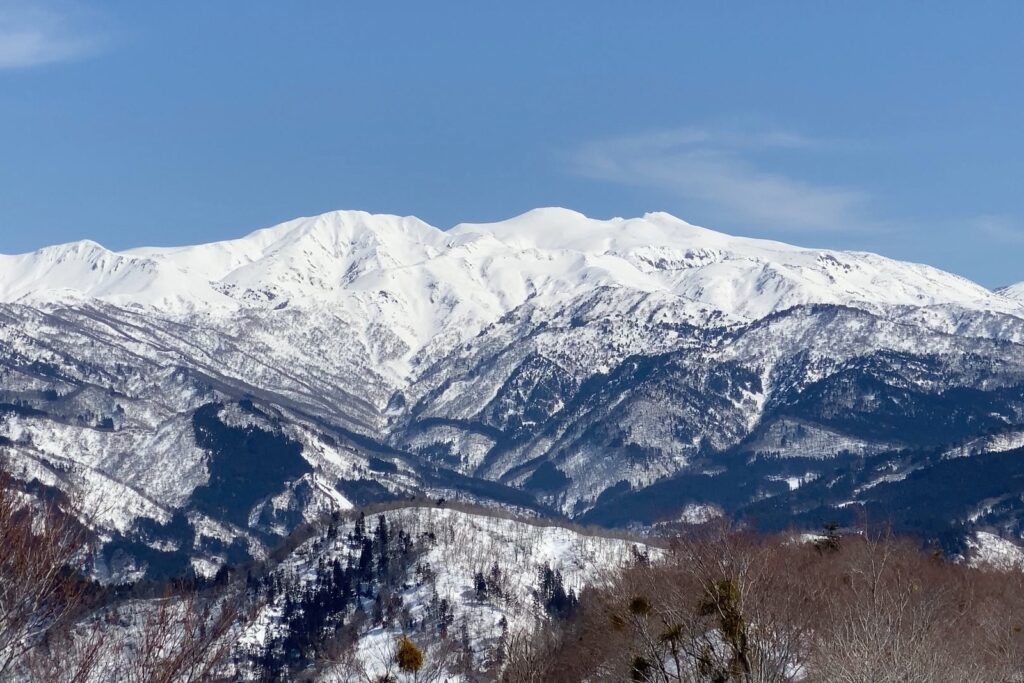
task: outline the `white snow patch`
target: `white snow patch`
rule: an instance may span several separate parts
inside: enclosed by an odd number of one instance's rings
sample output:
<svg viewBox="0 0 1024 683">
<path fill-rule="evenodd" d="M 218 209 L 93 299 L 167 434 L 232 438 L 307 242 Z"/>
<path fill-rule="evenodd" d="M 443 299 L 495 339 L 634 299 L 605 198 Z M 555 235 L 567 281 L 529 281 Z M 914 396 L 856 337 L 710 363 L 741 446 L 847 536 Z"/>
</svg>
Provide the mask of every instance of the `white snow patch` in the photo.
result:
<svg viewBox="0 0 1024 683">
<path fill-rule="evenodd" d="M 969 561 L 970 565 L 976 567 L 990 567 L 1001 570 L 1024 570 L 1024 549 L 1018 544 L 989 532 L 981 531 L 975 533 L 974 539 L 967 539 Z"/>
</svg>

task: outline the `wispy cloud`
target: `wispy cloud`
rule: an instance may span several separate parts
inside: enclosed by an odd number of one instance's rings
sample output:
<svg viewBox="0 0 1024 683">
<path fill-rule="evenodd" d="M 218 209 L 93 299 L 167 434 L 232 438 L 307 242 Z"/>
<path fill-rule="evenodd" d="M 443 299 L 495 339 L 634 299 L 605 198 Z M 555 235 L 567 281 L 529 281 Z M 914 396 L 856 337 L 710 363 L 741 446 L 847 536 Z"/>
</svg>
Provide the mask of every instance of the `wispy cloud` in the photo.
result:
<svg viewBox="0 0 1024 683">
<path fill-rule="evenodd" d="M 839 230 L 866 226 L 869 222 L 864 215 L 868 197 L 864 192 L 853 188 L 822 185 L 766 169 L 762 157 L 772 152 L 809 152 L 828 148 L 827 143 L 784 130 L 734 130 L 691 127 L 594 141 L 573 150 L 570 159 L 573 172 L 582 176 L 615 183 L 655 188 L 687 201 L 709 207 L 716 216 L 778 230 Z"/>
<path fill-rule="evenodd" d="M 980 215 L 966 222 L 968 226 L 974 233 L 992 243 L 1008 245 L 1024 245 L 1024 227 L 1017 221 L 1007 216 L 999 215 Z"/>
<path fill-rule="evenodd" d="M 99 49 L 103 42 L 103 37 L 89 27 L 89 13 L 80 7 L 48 3 L 28 2 L 21 0 L 0 0 L 0 69 L 16 69 L 79 59 L 91 55 Z"/>
</svg>

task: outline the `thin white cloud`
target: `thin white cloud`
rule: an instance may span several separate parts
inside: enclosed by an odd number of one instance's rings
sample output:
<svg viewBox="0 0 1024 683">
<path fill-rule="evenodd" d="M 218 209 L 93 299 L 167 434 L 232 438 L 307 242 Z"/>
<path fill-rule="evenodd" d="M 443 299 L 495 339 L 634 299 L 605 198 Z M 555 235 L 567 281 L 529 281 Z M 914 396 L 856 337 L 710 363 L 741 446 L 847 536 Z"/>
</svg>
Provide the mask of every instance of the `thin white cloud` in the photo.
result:
<svg viewBox="0 0 1024 683">
<path fill-rule="evenodd" d="M 975 233 L 994 243 L 1009 245 L 1024 245 L 1024 227 L 1010 217 L 998 215 L 982 215 L 968 221 L 968 227 L 973 228 Z"/>
<path fill-rule="evenodd" d="M 16 69 L 74 60 L 89 56 L 99 49 L 102 43 L 102 37 L 88 28 L 87 12 L 75 6 L 25 2 L 20 0 L 0 0 L 0 69 Z"/>
<path fill-rule="evenodd" d="M 864 227 L 870 223 L 864 216 L 867 195 L 855 189 L 821 185 L 762 168 L 756 159 L 770 152 L 824 149 L 827 144 L 787 131 L 774 130 L 762 131 L 720 130 L 701 128 L 684 128 L 601 140 L 583 145 L 571 154 L 572 171 L 581 176 L 615 183 L 660 189 L 686 201 L 708 207 L 717 216 L 777 230 L 837 230 Z"/>
</svg>

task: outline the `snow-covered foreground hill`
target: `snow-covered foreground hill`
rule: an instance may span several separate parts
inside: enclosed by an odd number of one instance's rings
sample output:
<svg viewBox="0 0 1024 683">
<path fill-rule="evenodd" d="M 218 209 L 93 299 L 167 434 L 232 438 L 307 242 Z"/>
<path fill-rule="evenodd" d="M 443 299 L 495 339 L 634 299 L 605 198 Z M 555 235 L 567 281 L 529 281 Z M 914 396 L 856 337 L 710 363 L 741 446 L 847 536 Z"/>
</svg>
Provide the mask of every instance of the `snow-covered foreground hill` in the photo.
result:
<svg viewBox="0 0 1024 683">
<path fill-rule="evenodd" d="M 301 544 L 273 571 L 277 587 L 239 639 L 239 651 L 251 659 L 285 666 L 277 675 L 297 674 L 310 658 L 289 661 L 290 648 L 300 648 L 292 627 L 305 628 L 308 624 L 289 618 L 289 614 L 320 609 L 316 590 L 328 587 L 332 594 L 352 594 L 350 602 L 323 608 L 327 633 L 346 623 L 356 644 L 349 658 L 332 662 L 330 655 L 322 654 L 317 680 L 353 680 L 378 677 L 393 669 L 396 642 L 406 635 L 425 651 L 428 671 L 439 680 L 462 681 L 461 673 L 478 673 L 501 667 L 498 659 L 513 639 L 526 637 L 560 615 L 551 605 L 552 594 L 544 588 L 545 571 L 565 594 L 564 599 L 574 601 L 584 586 L 602 585 L 628 563 L 657 561 L 663 551 L 633 541 L 590 534 L 547 523 L 430 506 L 412 506 L 367 516 L 363 531 L 351 520 L 333 525 Z M 331 578 L 349 572 L 358 577 L 364 563 L 368 568 L 363 578 L 352 581 Z"/>
<path fill-rule="evenodd" d="M 142 680 L 306 681 L 310 683 L 428 681 L 435 682 L 636 680 L 646 671 L 648 680 L 726 681 L 738 661 L 748 661 L 751 676 L 784 682 L 833 681 L 853 670 L 863 680 L 878 680 L 895 670 L 900 680 L 1011 681 L 1020 670 L 1024 648 L 1014 627 L 1021 607 L 1021 548 L 988 532 L 976 533 L 967 556 L 945 561 L 932 550 L 868 526 L 857 532 L 760 536 L 715 525 L 681 537 L 665 549 L 624 536 L 616 538 L 487 509 L 415 503 L 400 507 L 381 506 L 367 514 L 335 514 L 303 529 L 268 561 L 235 568 L 195 591 L 186 586 L 155 594 L 153 585 L 102 594 L 106 601 L 82 610 L 68 633 L 55 627 L 32 655 L 19 660 L 13 680 L 63 680 L 50 672 L 71 671 L 90 683 Z"/>
<path fill-rule="evenodd" d="M 408 495 L 464 498 L 603 524 L 624 525 L 673 521 L 693 506 L 705 506 L 773 528 L 871 514 L 905 520 L 929 535 L 961 535 L 959 524 L 1020 530 L 1023 506 L 1013 443 L 1024 427 L 1024 303 L 1018 285 L 996 293 L 947 272 L 870 254 L 809 249 L 716 233 L 665 214 L 598 221 L 564 209 L 538 209 L 507 221 L 437 229 L 415 218 L 340 212 L 299 219 L 234 240 L 203 245 L 113 252 L 89 241 L 0 258 L 0 450 L 17 476 L 63 492 L 108 542 L 97 572 L 111 579 L 192 567 L 208 571 L 239 557 L 259 558 L 294 526 L 332 510 Z M 927 490 L 944 502 L 923 518 L 899 504 Z"/>
<path fill-rule="evenodd" d="M 982 609 L 991 595 L 977 596 L 963 585 L 1017 587 L 1024 553 L 1019 545 L 981 531 L 968 542 L 968 554 L 953 561 L 977 571 L 957 572 L 933 554 L 872 531 L 847 535 L 796 534 L 764 538 L 709 529 L 683 537 L 671 550 L 623 536 L 614 537 L 479 508 L 469 509 L 417 503 L 364 514 L 333 515 L 301 533 L 304 539 L 278 553 L 270 563 L 222 576 L 227 589 L 208 587 L 205 593 L 129 601 L 92 614 L 79 625 L 84 638 L 99 623 L 105 635 L 96 682 L 118 680 L 131 669 L 132 653 L 151 652 L 153 633 L 160 631 L 159 613 L 170 610 L 168 657 L 180 646 L 175 639 L 197 639 L 199 651 L 226 680 L 300 680 L 321 683 L 392 680 L 460 682 L 502 680 L 511 672 L 544 666 L 543 645 L 572 631 L 570 643 L 590 644 L 589 637 L 620 635 L 649 615 L 655 634 L 664 633 L 669 619 L 690 616 L 694 646 L 663 651 L 664 662 L 697 662 L 717 627 L 716 614 L 695 608 L 707 593 L 685 581 L 688 572 L 721 583 L 718 572 L 734 571 L 758 577 L 747 584 L 751 624 L 763 623 L 754 610 L 765 609 L 757 596 L 804 591 L 808 594 L 771 603 L 762 619 L 776 618 L 771 628 L 753 628 L 750 636 L 789 643 L 782 680 L 821 680 L 806 673 L 824 656 L 813 645 L 830 632 L 829 618 L 857 618 L 853 604 L 824 619 L 824 606 L 811 600 L 837 591 L 832 574 L 822 575 L 822 563 L 843 562 L 857 569 L 841 576 L 868 577 L 896 574 L 911 596 L 921 593 L 918 581 L 907 582 L 902 572 L 926 572 L 933 593 L 964 611 Z M 404 641 L 421 655 L 418 673 L 400 672 L 398 653 Z M 218 634 L 215 647 L 206 647 L 202 628 L 194 629 L 189 613 Z M 927 613 L 928 624 L 954 616 L 933 609 Z M 935 572 L 957 576 L 954 586 L 938 583 Z M 859 565 L 866 553 L 884 559 L 872 565 Z M 652 638 L 646 645 L 656 654 L 665 641 Z M 665 605 L 664 611 L 648 614 L 653 601 Z M 870 615 L 889 614 L 875 601 Z M 222 614 L 232 615 L 228 626 L 216 626 Z M 614 649 L 592 655 L 613 661 Z M 669 576 L 686 586 L 658 584 Z M 956 602 L 944 591 L 960 589 Z M 777 660 L 767 657 L 756 659 L 764 666 Z M 618 655 L 634 659 L 635 649 Z M 914 622 L 914 635 L 926 629 Z M 564 680 L 586 680 L 575 673 Z"/>
</svg>

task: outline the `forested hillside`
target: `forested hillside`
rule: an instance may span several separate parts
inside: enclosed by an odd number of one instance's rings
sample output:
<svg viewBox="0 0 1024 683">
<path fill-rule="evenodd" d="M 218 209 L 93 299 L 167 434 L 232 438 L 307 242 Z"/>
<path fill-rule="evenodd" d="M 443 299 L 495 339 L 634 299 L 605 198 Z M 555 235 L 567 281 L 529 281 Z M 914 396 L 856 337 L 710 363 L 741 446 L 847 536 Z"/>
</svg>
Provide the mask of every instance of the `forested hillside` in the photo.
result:
<svg viewBox="0 0 1024 683">
<path fill-rule="evenodd" d="M 711 683 L 796 682 L 1019 681 L 1024 668 L 1024 550 L 991 534 L 978 537 L 967 557 L 948 557 L 917 539 L 893 537 L 884 527 L 841 530 L 834 525 L 820 534 L 759 535 L 716 521 L 645 539 L 606 536 L 596 531 L 513 517 L 501 511 L 428 501 L 335 514 L 299 528 L 262 561 L 225 565 L 210 580 L 192 573 L 169 580 L 103 585 L 89 578 L 95 536 L 62 510 L 67 500 L 5 480 L 0 492 L 0 534 L 6 551 L 0 563 L 0 680 L 75 683 L 230 681 L 504 682 L 641 681 Z"/>
</svg>

